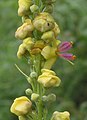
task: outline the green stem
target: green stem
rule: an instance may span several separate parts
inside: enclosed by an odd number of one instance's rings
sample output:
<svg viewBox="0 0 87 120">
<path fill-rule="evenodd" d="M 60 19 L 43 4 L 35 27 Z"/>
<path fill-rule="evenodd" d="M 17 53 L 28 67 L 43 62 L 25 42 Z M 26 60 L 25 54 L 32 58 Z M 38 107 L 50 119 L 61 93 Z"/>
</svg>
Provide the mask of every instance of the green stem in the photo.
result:
<svg viewBox="0 0 87 120">
<path fill-rule="evenodd" d="M 43 90 L 42 85 L 40 85 L 37 81 L 37 92 L 40 96 L 39 100 L 37 104 L 38 114 L 38 120 L 42 120 L 43 114 L 43 107 L 42 98 L 42 94 Z M 41 61 L 42 63 L 41 58 L 42 56 L 39 54 L 37 54 L 35 58 L 35 62 L 36 60 L 35 65 L 35 69 L 38 75 L 38 77 L 41 73 Z"/>
<path fill-rule="evenodd" d="M 43 115 L 44 120 L 47 120 L 47 115 L 48 111 L 46 107 L 44 109 L 44 117 Z"/>
<path fill-rule="evenodd" d="M 42 120 L 43 114 L 42 116 L 43 109 L 42 100 L 39 100 L 38 105 L 38 120 Z"/>
</svg>

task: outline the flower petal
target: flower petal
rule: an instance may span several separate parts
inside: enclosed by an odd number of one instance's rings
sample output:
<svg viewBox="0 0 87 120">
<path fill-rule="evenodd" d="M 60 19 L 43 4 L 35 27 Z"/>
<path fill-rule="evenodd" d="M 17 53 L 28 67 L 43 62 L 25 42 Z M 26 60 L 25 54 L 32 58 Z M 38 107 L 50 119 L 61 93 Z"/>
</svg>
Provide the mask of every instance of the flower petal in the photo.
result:
<svg viewBox="0 0 87 120">
<path fill-rule="evenodd" d="M 61 53 L 63 54 L 59 54 L 59 56 L 65 59 L 69 60 L 73 60 L 77 57 L 76 56 L 70 53 Z"/>
<path fill-rule="evenodd" d="M 66 42 L 63 42 L 59 45 L 58 50 L 60 52 L 65 52 L 71 49 L 72 45 L 72 42 L 64 41 Z"/>
</svg>

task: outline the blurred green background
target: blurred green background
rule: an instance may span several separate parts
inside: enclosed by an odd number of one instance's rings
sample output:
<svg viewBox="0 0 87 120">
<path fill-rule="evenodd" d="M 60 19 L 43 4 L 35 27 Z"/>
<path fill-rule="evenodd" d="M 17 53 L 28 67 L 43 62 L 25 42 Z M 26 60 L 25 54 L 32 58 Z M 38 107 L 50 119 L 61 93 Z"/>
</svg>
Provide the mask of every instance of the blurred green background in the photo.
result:
<svg viewBox="0 0 87 120">
<path fill-rule="evenodd" d="M 72 51 L 77 57 L 74 67 L 65 61 L 59 58 L 53 68 L 56 72 L 58 76 L 62 79 L 62 83 L 60 87 L 55 89 L 54 88 L 54 93 L 58 94 L 57 95 L 57 100 L 56 102 L 52 104 L 53 109 L 49 112 L 50 116 L 52 112 L 56 110 L 62 111 L 66 110 L 70 111 L 71 115 L 71 120 L 87 120 L 87 0 L 58 0 L 55 4 L 53 15 L 61 30 L 61 34 L 59 35 L 59 39 L 63 41 L 66 40 L 75 42 Z M 25 79 L 18 71 L 15 67 L 14 65 L 15 63 L 19 65 L 22 69 L 24 71 L 28 74 L 28 70 L 27 61 L 23 60 L 18 60 L 16 56 L 16 54 L 18 47 L 20 43 L 14 36 L 16 30 L 21 24 L 21 19 L 17 14 L 17 10 L 18 6 L 17 4 L 18 0 L 0 0 L 0 120 L 15 120 L 18 118 L 17 117 L 11 114 L 9 110 L 12 103 L 15 98 L 22 95 L 26 95 L 25 94 L 24 90 L 29 87 L 28 86 L 27 82 Z"/>
</svg>

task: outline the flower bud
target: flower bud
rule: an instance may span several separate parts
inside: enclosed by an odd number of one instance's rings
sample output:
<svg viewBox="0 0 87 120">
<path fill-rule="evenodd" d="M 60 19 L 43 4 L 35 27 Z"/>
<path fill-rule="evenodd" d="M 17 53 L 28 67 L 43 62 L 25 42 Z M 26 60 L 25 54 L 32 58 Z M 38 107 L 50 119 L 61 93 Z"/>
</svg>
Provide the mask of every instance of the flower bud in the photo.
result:
<svg viewBox="0 0 87 120">
<path fill-rule="evenodd" d="M 47 96 L 43 96 L 42 99 L 42 101 L 47 102 Z"/>
<path fill-rule="evenodd" d="M 44 96 L 42 97 L 42 101 L 47 102 L 54 102 L 56 99 L 56 95 L 51 93 L 52 94 L 47 95 L 49 96 Z"/>
<path fill-rule="evenodd" d="M 27 88 L 25 92 L 26 94 L 27 95 L 31 95 L 33 91 L 29 88 L 28 89 Z"/>
<path fill-rule="evenodd" d="M 36 78 L 37 77 L 37 73 L 35 72 L 31 72 L 30 75 L 31 78 Z"/>
<path fill-rule="evenodd" d="M 65 111 L 66 112 L 61 112 L 55 111 L 53 114 L 52 118 L 50 119 L 53 120 L 70 120 L 70 116 L 69 112 Z"/>
<path fill-rule="evenodd" d="M 23 97 L 16 98 L 13 103 L 10 110 L 12 110 L 10 111 L 18 116 L 22 116 L 26 114 L 31 111 L 32 102 L 25 96 L 21 96 Z"/>
<path fill-rule="evenodd" d="M 42 73 L 38 78 L 38 82 L 40 83 L 45 87 L 55 87 L 59 86 L 61 81 L 59 77 L 57 77 L 54 71 L 46 69 L 42 69 L 41 71 Z"/>
<path fill-rule="evenodd" d="M 47 96 L 47 100 L 50 102 L 52 102 L 56 101 L 56 95 L 52 93 Z"/>
<path fill-rule="evenodd" d="M 32 92 L 31 99 L 33 101 L 37 101 L 39 97 L 39 94 L 33 93 Z"/>
<path fill-rule="evenodd" d="M 32 13 L 34 13 L 38 11 L 39 9 L 40 8 L 36 5 L 32 5 L 31 7 L 30 5 L 30 9 Z"/>
</svg>

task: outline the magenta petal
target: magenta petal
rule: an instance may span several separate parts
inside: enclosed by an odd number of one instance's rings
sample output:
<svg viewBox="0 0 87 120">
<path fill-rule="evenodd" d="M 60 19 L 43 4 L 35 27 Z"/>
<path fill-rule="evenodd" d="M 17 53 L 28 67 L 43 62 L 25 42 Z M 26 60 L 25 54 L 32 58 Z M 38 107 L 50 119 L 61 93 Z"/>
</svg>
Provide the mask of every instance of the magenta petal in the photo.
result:
<svg viewBox="0 0 87 120">
<path fill-rule="evenodd" d="M 58 49 L 59 51 L 60 52 L 65 52 L 71 49 L 72 45 L 72 43 L 67 41 L 63 42 L 59 45 Z"/>
<path fill-rule="evenodd" d="M 73 60 L 77 57 L 70 53 L 61 53 L 63 54 L 59 54 L 59 56 L 65 59 L 69 60 Z"/>
</svg>

